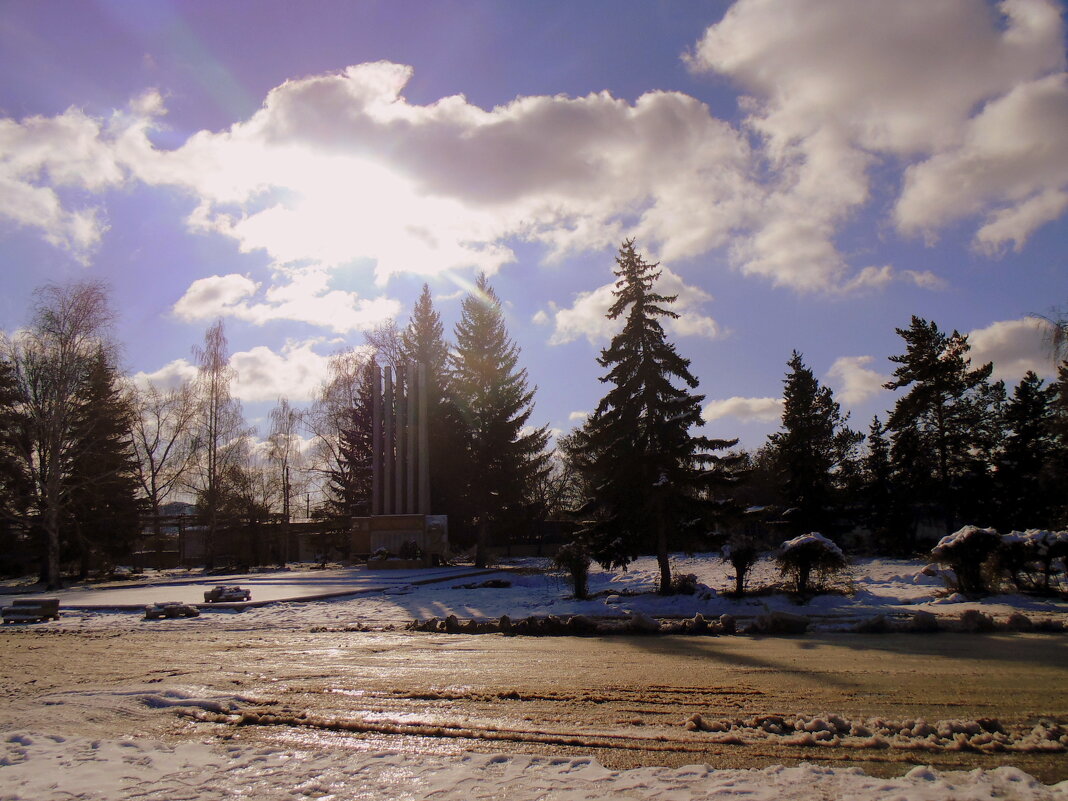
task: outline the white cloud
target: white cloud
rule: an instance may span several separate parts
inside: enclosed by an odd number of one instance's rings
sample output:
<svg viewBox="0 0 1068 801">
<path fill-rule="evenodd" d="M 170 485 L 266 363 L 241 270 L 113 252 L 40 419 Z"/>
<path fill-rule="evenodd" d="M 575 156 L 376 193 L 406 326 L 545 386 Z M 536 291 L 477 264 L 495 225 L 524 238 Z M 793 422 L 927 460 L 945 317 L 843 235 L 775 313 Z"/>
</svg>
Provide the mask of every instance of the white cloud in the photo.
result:
<svg viewBox="0 0 1068 801">
<path fill-rule="evenodd" d="M 613 245 L 630 232 L 668 258 L 693 256 L 723 243 L 751 210 L 755 189 L 748 177 L 750 152 L 745 138 L 692 97 L 674 92 L 650 92 L 629 103 L 602 92 L 577 98 L 554 96 L 522 97 L 487 111 L 456 95 L 427 105 L 411 104 L 401 93 L 412 75 L 412 68 L 380 61 L 352 66 L 340 73 L 289 81 L 270 91 L 260 112 L 220 133 L 200 132 L 175 151 L 158 151 L 147 142 L 125 149 L 132 171 L 144 182 L 187 187 L 201 199 L 190 224 L 234 238 L 245 251 L 263 249 L 279 265 L 310 261 L 330 267 L 363 258 L 374 259 L 380 280 L 398 272 L 430 273 L 471 268 L 492 273 L 516 257 L 502 241 L 514 236 L 547 244 L 551 256 Z"/>
<path fill-rule="evenodd" d="M 231 388 L 232 395 L 239 400 L 249 402 L 273 401 L 283 396 L 295 404 L 312 401 L 319 386 L 328 378 L 330 357 L 318 354 L 315 348 L 323 343 L 320 339 L 288 341 L 279 353 L 263 345 L 231 354 L 229 363 L 235 372 Z M 197 365 L 182 357 L 151 373 L 139 372 L 132 377 L 136 385 L 143 386 L 149 381 L 163 389 L 172 389 L 183 383 L 195 381 L 198 375 Z"/>
<path fill-rule="evenodd" d="M 49 118 L 34 116 L 18 121 L 0 118 L 0 216 L 18 225 L 37 229 L 50 244 L 67 251 L 77 260 L 87 263 L 107 228 L 106 218 L 94 204 L 79 203 L 68 196 L 68 190 L 85 190 L 96 192 L 122 184 L 126 177 L 114 153 L 114 137 L 101 120 L 90 117 L 80 110 L 72 107 L 62 114 Z"/>
<path fill-rule="evenodd" d="M 1003 379 L 1010 388 L 1021 379 L 1029 369 L 1044 377 L 1053 374 L 1053 364 L 1048 347 L 1049 322 L 1039 318 L 1025 317 L 1020 319 L 996 322 L 987 327 L 969 331 L 968 338 L 971 350 L 969 354 L 973 368 L 991 361 L 994 365 L 993 378 Z"/>
<path fill-rule="evenodd" d="M 156 371 L 149 373 L 141 371 L 134 374 L 133 381 L 136 386 L 143 387 L 149 382 L 163 390 L 170 390 L 195 380 L 198 373 L 197 367 L 187 359 L 181 358 L 172 361 Z"/>
<path fill-rule="evenodd" d="M 235 397 L 248 402 L 273 401 L 283 396 L 296 404 L 312 400 L 319 386 L 329 375 L 329 357 L 315 353 L 316 340 L 299 342 L 288 342 L 280 353 L 263 346 L 257 346 L 247 351 L 237 352 L 231 356 L 230 363 L 235 371 L 233 393 Z"/>
<path fill-rule="evenodd" d="M 868 0 L 832 4 L 819 0 L 738 0 L 719 23 L 710 26 L 687 59 L 692 69 L 727 75 L 752 94 L 742 104 L 750 112 L 745 124 L 764 139 L 764 152 L 772 168 L 760 222 L 749 237 L 736 242 L 732 253 L 744 272 L 766 276 L 775 283 L 799 289 L 851 288 L 847 265 L 834 240 L 841 226 L 868 202 L 871 166 L 927 159 L 911 167 L 893 215 L 900 231 L 933 235 L 941 225 L 966 216 L 987 214 L 977 245 L 992 251 L 1012 241 L 1018 248 L 1034 228 L 1065 211 L 1064 90 L 1064 32 L 1060 6 L 1053 0 L 1005 0 L 994 9 L 984 0 L 943 0 L 935 4 Z"/>
<path fill-rule="evenodd" d="M 550 303 L 551 315 L 541 309 L 535 316 L 535 323 L 553 321 L 554 329 L 549 339 L 549 345 L 565 344 L 585 336 L 592 345 L 609 339 L 622 328 L 623 317 L 610 321 L 606 315 L 614 300 L 613 291 L 616 284 L 610 283 L 591 291 L 578 293 L 570 307 L 562 308 Z M 726 333 L 712 317 L 702 314 L 698 309 L 713 300 L 712 296 L 700 288 L 686 283 L 681 277 L 666 267 L 660 267 L 661 275 L 653 291 L 678 298 L 670 309 L 681 315 L 677 320 L 664 319 L 663 323 L 668 332 L 680 336 L 696 336 L 712 339 L 719 338 Z"/>
<path fill-rule="evenodd" d="M 727 417 L 735 418 L 743 422 L 755 421 L 766 422 L 772 422 L 781 418 L 783 407 L 783 402 L 781 398 L 762 397 L 758 398 L 735 397 L 723 400 L 716 400 L 707 404 L 703 411 L 704 421 L 709 422 Z"/>
<path fill-rule="evenodd" d="M 866 366 L 874 360 L 872 356 L 859 356 L 837 358 L 828 371 L 828 375 L 833 381 L 838 400 L 848 405 L 859 404 L 884 391 L 883 386 L 890 378 Z"/>
<path fill-rule="evenodd" d="M 931 238 L 940 227 L 966 216 L 985 215 L 986 221 L 975 237 L 978 247 L 993 254 L 1012 242 L 1017 251 L 1038 226 L 1060 217 L 1068 206 L 1068 141 L 1063 132 L 1068 129 L 1068 75 L 1062 73 L 1019 85 L 1006 95 L 989 103 L 967 126 L 961 144 L 907 170 L 904 189 L 894 212 L 898 226 L 907 233 L 923 232 Z"/>
<path fill-rule="evenodd" d="M 572 411 L 568 418 L 570 422 L 579 423 L 583 423 L 588 418 L 590 413 L 587 411 Z"/>
<path fill-rule="evenodd" d="M 386 297 L 362 298 L 356 293 L 329 289 L 329 273 L 321 266 L 276 272 L 288 283 L 277 283 L 267 289 L 260 301 L 251 301 L 261 286 L 247 277 L 235 274 L 208 277 L 195 281 L 173 308 L 174 313 L 182 319 L 191 321 L 230 316 L 259 325 L 276 320 L 292 320 L 326 327 L 338 333 L 369 329 L 396 316 L 400 311 L 400 302 Z"/>
</svg>

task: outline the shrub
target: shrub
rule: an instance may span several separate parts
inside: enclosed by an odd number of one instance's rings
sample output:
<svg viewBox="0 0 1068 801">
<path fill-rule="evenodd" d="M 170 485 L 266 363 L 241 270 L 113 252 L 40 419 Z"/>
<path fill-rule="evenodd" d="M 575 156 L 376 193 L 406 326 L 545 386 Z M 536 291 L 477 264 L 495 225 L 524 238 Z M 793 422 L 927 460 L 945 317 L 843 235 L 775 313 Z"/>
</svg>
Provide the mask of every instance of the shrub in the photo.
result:
<svg viewBox="0 0 1068 801">
<path fill-rule="evenodd" d="M 775 559 L 781 574 L 789 578 L 796 593 L 803 595 L 809 591 L 810 581 L 815 576 L 817 586 L 821 585 L 828 577 L 844 570 L 847 566 L 847 561 L 842 551 L 836 544 L 819 533 L 813 532 L 784 542 L 777 553 Z"/>
<path fill-rule="evenodd" d="M 1014 531 L 1002 537 L 999 559 L 1001 566 L 1010 576 L 1017 589 L 1029 589 L 1047 593 L 1051 591 L 1056 561 L 1068 557 L 1068 532 L 1053 532 L 1036 529 L 1030 529 L 1023 532 Z"/>
<path fill-rule="evenodd" d="M 744 593 L 748 573 L 762 555 L 763 550 L 755 538 L 745 535 L 733 535 L 721 551 L 721 558 L 732 566 L 735 572 L 735 595 L 741 597 Z"/>
<path fill-rule="evenodd" d="M 424 556 L 422 549 L 417 542 L 412 539 L 401 544 L 398 553 L 399 558 L 407 560 L 415 560 L 420 559 Z"/>
<path fill-rule="evenodd" d="M 672 578 L 672 594 L 685 595 L 693 595 L 697 592 L 699 583 L 696 574 L 675 574 Z"/>
<path fill-rule="evenodd" d="M 587 545 L 579 539 L 561 547 L 553 559 L 553 567 L 567 572 L 574 591 L 575 598 L 583 600 L 588 599 L 588 581 L 589 569 L 592 559 Z"/>
<path fill-rule="evenodd" d="M 1001 538 L 994 529 L 971 526 L 964 526 L 956 532 L 942 538 L 931 552 L 933 557 L 940 562 L 952 568 L 955 574 L 956 589 L 968 596 L 978 596 L 988 594 L 989 586 L 987 574 L 988 565 L 998 552 L 1001 545 Z"/>
</svg>

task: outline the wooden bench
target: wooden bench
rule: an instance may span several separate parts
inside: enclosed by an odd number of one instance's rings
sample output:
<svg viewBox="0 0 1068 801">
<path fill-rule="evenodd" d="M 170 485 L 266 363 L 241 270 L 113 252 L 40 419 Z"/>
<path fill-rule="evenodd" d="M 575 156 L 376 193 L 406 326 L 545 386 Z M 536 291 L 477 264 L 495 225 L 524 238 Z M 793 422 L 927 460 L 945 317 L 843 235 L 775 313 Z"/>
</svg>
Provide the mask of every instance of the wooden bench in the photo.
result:
<svg viewBox="0 0 1068 801">
<path fill-rule="evenodd" d="M 13 622 L 38 622 L 52 619 L 59 620 L 59 598 L 37 598 L 35 599 L 17 599 L 9 606 L 4 606 L 1 611 L 4 623 Z"/>
</svg>

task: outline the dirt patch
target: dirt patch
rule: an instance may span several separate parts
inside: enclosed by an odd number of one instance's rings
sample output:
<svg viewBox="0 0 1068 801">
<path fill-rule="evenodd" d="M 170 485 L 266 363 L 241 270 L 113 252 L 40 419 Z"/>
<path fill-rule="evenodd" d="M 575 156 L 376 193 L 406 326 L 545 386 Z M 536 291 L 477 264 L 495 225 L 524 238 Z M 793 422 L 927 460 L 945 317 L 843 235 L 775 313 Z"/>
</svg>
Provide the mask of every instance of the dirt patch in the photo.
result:
<svg viewBox="0 0 1068 801">
<path fill-rule="evenodd" d="M 1048 783 L 1068 779 L 1065 753 L 999 753 L 873 749 L 738 737 L 736 742 L 691 724 L 696 713 L 704 720 L 743 720 L 758 716 L 836 715 L 848 720 L 996 720 L 1008 731 L 1068 723 L 1068 640 L 1035 634 L 938 635 L 840 634 L 787 638 L 599 637 L 536 639 L 395 632 L 219 631 L 194 633 L 134 630 L 115 634 L 0 632 L 0 726 L 97 737 L 131 734 L 165 737 L 207 736 L 361 749 L 382 747 L 440 753 L 468 750 L 573 755 L 590 753 L 609 768 L 707 763 L 717 767 L 751 767 L 803 761 L 859 766 L 873 775 L 900 775 L 917 763 L 948 769 L 1015 765 Z M 149 708 L 133 716 L 113 702 L 136 693 L 180 691 L 204 696 L 241 695 L 232 713 Z"/>
</svg>

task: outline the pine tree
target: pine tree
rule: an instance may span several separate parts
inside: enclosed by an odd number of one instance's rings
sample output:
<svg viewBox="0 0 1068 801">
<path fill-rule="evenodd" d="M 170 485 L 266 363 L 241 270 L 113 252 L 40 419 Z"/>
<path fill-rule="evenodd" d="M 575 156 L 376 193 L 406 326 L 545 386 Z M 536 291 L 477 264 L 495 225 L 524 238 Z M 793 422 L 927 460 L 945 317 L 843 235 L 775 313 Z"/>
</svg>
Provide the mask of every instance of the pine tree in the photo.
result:
<svg viewBox="0 0 1068 801">
<path fill-rule="evenodd" d="M 346 423 L 341 429 L 338 444 L 339 456 L 336 467 L 331 471 L 329 494 L 334 500 L 337 513 L 341 515 L 370 516 L 371 512 L 372 478 L 373 420 L 372 396 L 374 363 L 369 360 L 360 366 L 354 405 L 345 411 Z"/>
<path fill-rule="evenodd" d="M 1057 391 L 1056 385 L 1046 387 L 1043 380 L 1029 370 L 1017 386 L 1005 410 L 1005 423 L 1009 432 L 997 465 L 997 486 L 995 495 L 1000 508 L 995 522 L 1000 529 L 1046 528 L 1052 525 L 1051 513 L 1055 501 L 1052 493 L 1050 469 L 1055 447 L 1053 423 L 1054 403 Z"/>
<path fill-rule="evenodd" d="M 677 298 L 656 293 L 654 287 L 660 272 L 635 252 L 633 240 L 623 242 L 616 260 L 614 301 L 608 313 L 609 319 L 624 319 L 623 328 L 603 351 L 597 362 L 608 371 L 600 380 L 611 387 L 576 437 L 575 448 L 582 456 L 578 463 L 594 492 L 585 510 L 595 514 L 584 529 L 595 559 L 605 566 L 625 566 L 642 553 L 655 552 L 660 570 L 660 593 L 672 593 L 669 549 L 689 546 L 704 532 L 717 505 L 711 496 L 712 488 L 723 483 L 728 462 L 709 453 L 735 443 L 692 435 L 691 428 L 701 425 L 701 396 L 690 393 L 699 383 L 689 370 L 689 363 L 666 338 L 660 319 L 675 319 L 679 316 L 667 307 Z"/>
<path fill-rule="evenodd" d="M 138 469 L 132 436 L 134 410 L 131 399 L 124 390 L 120 376 L 105 351 L 101 350 L 94 357 L 74 421 L 74 441 L 67 470 L 68 499 L 65 524 L 68 545 L 79 558 L 82 578 L 87 575 L 94 557 L 101 559 L 105 566 L 114 566 L 118 560 L 129 556 L 138 533 L 140 505 Z"/>
<path fill-rule="evenodd" d="M 30 502 L 31 485 L 28 470 L 21 456 L 25 451 L 24 439 L 26 432 L 26 423 L 23 400 L 13 366 L 9 360 L 0 356 L 0 548 L 14 555 L 23 556 L 20 552 L 22 543 L 16 543 L 17 523 L 23 519 Z"/>
<path fill-rule="evenodd" d="M 1052 403 L 1050 426 L 1052 434 L 1052 451 L 1048 464 L 1050 489 L 1052 528 L 1063 529 L 1068 528 L 1068 359 L 1059 365 L 1057 381 L 1053 384 L 1054 392 Z"/>
<path fill-rule="evenodd" d="M 979 452 L 988 452 L 995 427 L 991 421 L 995 392 L 989 383 L 992 363 L 971 370 L 967 337 L 956 332 L 946 335 L 933 323 L 914 316 L 908 329 L 895 329 L 906 342 L 906 353 L 890 358 L 901 366 L 894 371 L 894 380 L 885 385 L 887 389 L 908 389 L 907 394 L 898 399 L 888 422 L 893 441 L 892 453 L 895 470 L 901 477 L 901 486 L 912 500 L 915 520 L 930 515 L 940 517 L 948 534 L 960 521 L 960 515 L 972 500 L 963 496 L 963 488 L 982 468 Z"/>
<path fill-rule="evenodd" d="M 529 430 L 527 425 L 533 411 L 534 389 L 528 389 L 527 370 L 518 368 L 519 349 L 508 336 L 499 299 L 483 275 L 479 275 L 475 290 L 463 300 L 460 319 L 455 328 L 456 349 L 452 355 L 449 394 L 462 428 L 462 449 L 453 465 L 464 491 L 455 506 L 447 510 L 451 517 L 458 511 L 462 522 L 475 526 L 477 531 L 476 565 L 485 566 L 491 534 L 499 534 L 502 526 L 520 518 L 529 499 L 531 489 L 539 474 L 547 469 L 547 427 Z"/>
<path fill-rule="evenodd" d="M 897 502 L 889 442 L 886 436 L 887 430 L 876 415 L 872 420 L 867 438 L 867 449 L 862 461 L 862 472 L 863 480 L 861 495 L 864 507 L 864 522 L 872 532 L 877 546 L 884 552 L 895 552 L 901 550 L 903 544 L 892 539 L 899 529 Z"/>
<path fill-rule="evenodd" d="M 863 437 L 845 426 L 849 414 L 843 415 L 829 387 L 822 386 L 804 362 L 801 354 L 794 350 L 788 364 L 790 371 L 784 380 L 782 429 L 768 438 L 780 481 L 784 503 L 789 507 L 787 518 L 795 532 L 828 531 L 833 527 L 842 504 L 840 498 L 842 486 L 835 475 L 848 464 L 856 445 Z"/>
<path fill-rule="evenodd" d="M 462 429 L 457 425 L 455 410 L 446 401 L 444 389 L 447 383 L 448 349 L 440 316 L 434 308 L 428 284 L 424 284 L 421 294 L 414 307 L 408 324 L 401 334 L 401 351 L 405 361 L 424 365 L 426 370 L 426 384 L 431 512 L 447 509 L 454 504 L 449 499 L 457 494 L 449 455 L 462 445 L 454 435 Z"/>
</svg>

